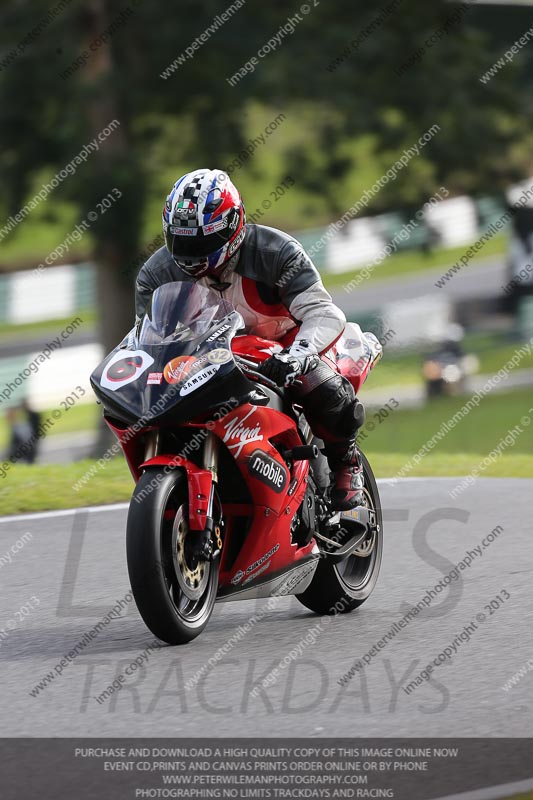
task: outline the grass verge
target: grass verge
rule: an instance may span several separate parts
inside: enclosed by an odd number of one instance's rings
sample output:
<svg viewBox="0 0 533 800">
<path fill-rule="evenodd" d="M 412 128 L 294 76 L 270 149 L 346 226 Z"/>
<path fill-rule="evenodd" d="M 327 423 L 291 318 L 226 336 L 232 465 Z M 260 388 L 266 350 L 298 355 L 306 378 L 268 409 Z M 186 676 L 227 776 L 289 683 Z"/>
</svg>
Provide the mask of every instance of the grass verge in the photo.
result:
<svg viewBox="0 0 533 800">
<path fill-rule="evenodd" d="M 73 486 L 97 462 L 88 460 L 68 464 L 31 466 L 25 465 L 13 465 L 1 482 L 0 493 L 0 515 L 4 515 L 114 503 L 129 500 L 134 487 L 133 479 L 123 458 L 117 457 L 108 463 L 104 469 L 100 469 L 79 491 L 73 490 Z"/>
<path fill-rule="evenodd" d="M 533 453 L 533 412 L 528 413 L 533 406 L 533 393 L 527 389 L 486 395 L 477 408 L 473 408 L 467 416 L 460 420 L 437 442 L 432 452 L 422 460 L 421 467 L 435 455 L 451 459 L 450 464 L 457 470 L 456 458 L 458 454 L 488 455 L 509 432 L 520 425 L 523 431 L 514 437 L 514 444 L 503 448 L 501 459 L 511 454 L 529 456 Z M 376 454 L 403 453 L 405 462 L 436 435 L 443 423 L 452 419 L 455 413 L 461 409 L 468 400 L 470 396 L 437 399 L 419 409 L 396 409 L 380 421 L 377 413 L 369 412 L 360 440 L 362 448 Z M 521 419 L 527 415 L 531 423 L 522 424 Z M 533 472 L 522 477 L 533 477 Z M 455 475 L 464 473 L 449 471 Z"/>
<path fill-rule="evenodd" d="M 467 475 L 478 466 L 485 456 L 487 452 L 479 453 L 431 454 L 424 459 L 409 472 L 409 477 L 454 477 Z M 533 478 L 533 454 L 503 454 L 498 460 L 483 471 L 482 476 L 492 478 Z M 402 453 L 387 453 L 368 451 L 367 455 L 377 478 L 386 478 L 395 477 L 404 465 L 409 461 L 410 455 Z"/>
<path fill-rule="evenodd" d="M 96 463 L 88 460 L 66 465 L 32 466 L 21 465 L 13 467 L 0 490 L 0 516 L 31 512 L 61 509 L 129 501 L 134 487 L 133 480 L 123 459 L 119 457 L 110 463 L 76 493 L 71 487 Z M 484 458 L 484 453 L 433 454 L 429 456 L 410 472 L 410 476 L 439 477 L 467 475 Z M 520 478 L 533 476 L 533 455 L 517 454 L 506 454 L 482 474 L 488 477 L 515 477 Z M 374 452 L 370 450 L 366 453 L 378 478 L 394 477 L 407 461 L 409 456 L 404 453 L 390 453 Z"/>
<path fill-rule="evenodd" d="M 509 445 L 502 447 L 500 453 L 480 474 L 485 477 L 533 478 L 533 425 L 522 422 L 526 415 L 533 424 L 533 394 L 528 389 L 488 396 L 436 444 L 435 448 L 406 474 L 410 476 L 428 477 L 463 476 L 478 468 L 485 457 L 519 424 L 522 430 Z M 88 460 L 62 465 L 11 465 L 5 476 L 0 482 L 0 515 L 113 503 L 129 500 L 133 489 L 133 481 L 123 457 L 116 457 L 102 469 L 95 470 L 93 476 L 77 492 L 72 488 L 97 462 Z M 378 478 L 394 477 L 437 432 L 444 421 L 450 420 L 469 398 L 439 399 L 418 410 L 394 410 L 380 423 L 370 413 L 363 430 L 361 445 L 369 459 Z"/>
<path fill-rule="evenodd" d="M 25 323 L 13 324 L 5 322 L 0 322 L 0 344 L 11 342 L 16 338 L 27 338 L 32 339 L 36 337 L 44 339 L 48 337 L 55 337 L 71 323 L 74 316 L 80 316 L 86 331 L 89 327 L 96 328 L 97 318 L 97 309 L 78 309 L 69 317 Z"/>
<path fill-rule="evenodd" d="M 384 357 L 370 374 L 364 388 L 373 389 L 397 386 L 422 386 L 424 382 L 422 375 L 423 354 L 421 351 L 397 354 L 385 351 Z M 476 374 L 484 374 L 491 375 L 499 371 L 527 341 L 515 340 L 508 335 L 504 336 L 497 334 L 470 334 L 465 337 L 463 346 L 465 353 L 477 356 L 479 364 Z M 519 364 L 512 372 L 533 367 L 533 350 L 523 356 Z M 425 349 L 427 353 L 438 348 L 429 344 Z"/>
<path fill-rule="evenodd" d="M 533 792 L 529 792 L 526 794 L 515 795 L 512 797 L 506 798 L 502 798 L 502 800 L 533 800 Z"/>
</svg>

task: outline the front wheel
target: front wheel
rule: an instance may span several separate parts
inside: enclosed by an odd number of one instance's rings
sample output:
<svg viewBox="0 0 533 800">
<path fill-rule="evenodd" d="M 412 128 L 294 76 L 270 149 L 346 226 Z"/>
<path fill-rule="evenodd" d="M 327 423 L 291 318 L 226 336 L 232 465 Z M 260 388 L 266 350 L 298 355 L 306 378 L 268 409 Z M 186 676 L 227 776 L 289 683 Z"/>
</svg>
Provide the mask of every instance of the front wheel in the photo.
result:
<svg viewBox="0 0 533 800">
<path fill-rule="evenodd" d="M 190 532 L 188 524 L 187 483 L 186 475 L 180 468 L 168 472 L 151 468 L 142 475 L 135 488 L 129 510 L 127 525 L 127 562 L 131 586 L 137 607 L 146 625 L 155 636 L 171 645 L 187 643 L 201 633 L 210 618 L 216 598 L 218 586 L 218 559 L 210 562 L 200 561 L 191 556 L 191 539 L 196 532 Z"/>
<path fill-rule="evenodd" d="M 376 584 L 381 564 L 383 544 L 383 528 L 381 504 L 377 484 L 369 463 L 364 454 L 360 452 L 363 467 L 365 503 L 376 514 L 376 528 L 370 531 L 365 539 L 349 557 L 337 565 L 327 560 L 327 556 L 322 556 L 311 583 L 304 593 L 297 595 L 298 600 L 306 607 L 318 614 L 347 613 L 358 607 L 368 599 Z"/>
</svg>

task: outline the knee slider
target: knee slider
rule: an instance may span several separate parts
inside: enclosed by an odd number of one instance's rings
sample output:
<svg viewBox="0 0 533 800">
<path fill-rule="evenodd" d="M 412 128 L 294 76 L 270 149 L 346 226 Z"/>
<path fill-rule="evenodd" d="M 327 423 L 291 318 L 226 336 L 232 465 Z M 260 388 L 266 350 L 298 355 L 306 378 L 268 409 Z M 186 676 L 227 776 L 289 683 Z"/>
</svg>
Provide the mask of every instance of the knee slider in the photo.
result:
<svg viewBox="0 0 533 800">
<path fill-rule="evenodd" d="M 358 430 L 364 423 L 366 415 L 365 408 L 362 402 L 355 398 L 353 409 L 353 414 Z"/>
<path fill-rule="evenodd" d="M 339 428 L 339 433 L 348 436 L 354 436 L 363 424 L 365 419 L 365 410 L 364 405 L 356 398 L 354 397 L 347 402 L 342 414 L 341 421 Z M 342 426 L 342 431 L 340 430 L 340 426 Z"/>
</svg>

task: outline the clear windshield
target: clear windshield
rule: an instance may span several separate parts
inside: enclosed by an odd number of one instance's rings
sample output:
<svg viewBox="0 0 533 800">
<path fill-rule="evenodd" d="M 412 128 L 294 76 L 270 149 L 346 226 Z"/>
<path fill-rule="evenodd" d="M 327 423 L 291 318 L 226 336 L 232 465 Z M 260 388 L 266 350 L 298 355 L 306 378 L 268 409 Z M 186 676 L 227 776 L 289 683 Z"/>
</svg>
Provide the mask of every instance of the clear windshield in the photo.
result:
<svg viewBox="0 0 533 800">
<path fill-rule="evenodd" d="M 175 282 L 162 285 L 153 293 L 151 304 L 143 320 L 139 337 L 139 344 L 154 345 L 179 341 L 188 341 L 201 337 L 210 330 L 215 328 L 219 322 L 234 310 L 231 304 L 209 289 L 192 283 L 184 282 Z"/>
</svg>

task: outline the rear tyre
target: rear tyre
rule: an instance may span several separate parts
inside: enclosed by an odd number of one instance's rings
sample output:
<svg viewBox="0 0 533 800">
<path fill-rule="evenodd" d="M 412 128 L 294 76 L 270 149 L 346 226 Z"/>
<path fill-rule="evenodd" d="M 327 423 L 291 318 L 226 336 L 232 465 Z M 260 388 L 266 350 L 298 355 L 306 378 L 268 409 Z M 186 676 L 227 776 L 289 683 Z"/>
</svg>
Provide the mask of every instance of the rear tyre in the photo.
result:
<svg viewBox="0 0 533 800">
<path fill-rule="evenodd" d="M 363 467 L 366 505 L 376 512 L 376 527 L 347 559 L 336 565 L 328 561 L 327 557 L 322 557 L 309 587 L 301 594 L 296 597 L 305 607 L 318 614 L 348 613 L 366 601 L 372 592 L 377 582 L 382 557 L 383 541 L 383 532 L 382 513 L 379 493 L 375 478 L 369 463 L 365 456 L 360 452 Z"/>
<path fill-rule="evenodd" d="M 127 561 L 131 587 L 138 610 L 146 625 L 155 636 L 171 645 L 185 644 L 200 634 L 209 620 L 215 603 L 218 586 L 219 560 L 199 562 L 190 555 L 191 538 L 195 533 L 188 530 L 188 498 L 186 474 L 178 468 L 168 472 L 151 468 L 142 475 L 134 491 L 128 514 L 127 531 Z"/>
</svg>

